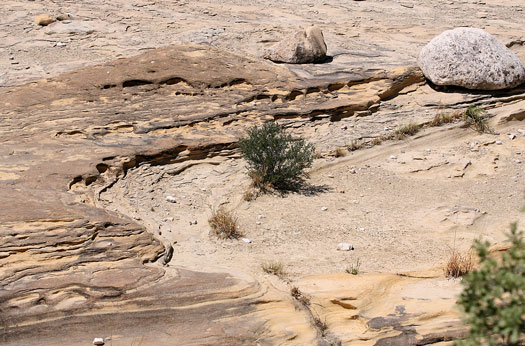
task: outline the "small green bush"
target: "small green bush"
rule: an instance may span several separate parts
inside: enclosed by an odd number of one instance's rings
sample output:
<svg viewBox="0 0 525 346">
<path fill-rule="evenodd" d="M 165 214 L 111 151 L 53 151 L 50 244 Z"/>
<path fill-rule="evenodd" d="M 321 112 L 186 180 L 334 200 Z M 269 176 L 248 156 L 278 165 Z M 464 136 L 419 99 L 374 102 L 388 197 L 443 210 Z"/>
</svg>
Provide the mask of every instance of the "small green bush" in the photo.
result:
<svg viewBox="0 0 525 346">
<path fill-rule="evenodd" d="M 489 243 L 479 241 L 475 242 L 475 248 L 480 260 L 480 267 L 464 276 L 463 283 L 464 289 L 458 301 L 464 312 L 466 321 L 470 327 L 470 335 L 464 340 L 455 341 L 455 345 L 490 345 L 525 345 L 525 244 L 523 240 L 523 233 L 517 230 L 517 224 L 513 223 L 508 237 L 511 243 L 509 250 L 503 253 L 499 261 L 489 256 Z"/>
<path fill-rule="evenodd" d="M 243 154 L 249 165 L 248 169 L 254 185 L 259 188 L 264 189 L 271 187 L 279 189 L 293 189 L 302 181 L 306 174 L 305 170 L 311 166 L 314 158 L 314 146 L 308 143 L 303 139 L 294 139 L 291 135 L 286 133 L 283 127 L 275 123 L 267 123 L 260 127 L 253 127 L 248 132 L 248 137 L 243 139 L 239 142 L 239 146 Z"/>
</svg>

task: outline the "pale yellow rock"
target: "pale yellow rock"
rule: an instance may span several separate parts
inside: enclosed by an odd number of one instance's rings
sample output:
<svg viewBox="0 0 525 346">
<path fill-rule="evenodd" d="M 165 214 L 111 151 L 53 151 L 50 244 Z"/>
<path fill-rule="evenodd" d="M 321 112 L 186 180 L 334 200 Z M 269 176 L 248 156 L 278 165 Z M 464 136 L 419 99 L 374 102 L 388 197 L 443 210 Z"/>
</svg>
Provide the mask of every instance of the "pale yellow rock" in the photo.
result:
<svg viewBox="0 0 525 346">
<path fill-rule="evenodd" d="M 43 14 L 36 16 L 34 20 L 35 25 L 46 26 L 56 21 L 56 18 L 47 14 Z"/>
</svg>

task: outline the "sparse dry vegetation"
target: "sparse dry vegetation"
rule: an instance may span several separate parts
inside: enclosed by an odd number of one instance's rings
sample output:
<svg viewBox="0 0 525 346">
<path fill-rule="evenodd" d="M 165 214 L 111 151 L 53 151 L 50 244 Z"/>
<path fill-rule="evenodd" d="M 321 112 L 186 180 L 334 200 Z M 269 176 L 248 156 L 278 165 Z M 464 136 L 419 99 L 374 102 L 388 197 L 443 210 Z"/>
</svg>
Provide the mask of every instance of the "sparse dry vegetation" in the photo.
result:
<svg viewBox="0 0 525 346">
<path fill-rule="evenodd" d="M 355 275 L 359 274 L 360 270 L 361 263 L 359 258 L 358 258 L 355 263 L 350 265 L 350 266 L 345 269 L 346 273 L 350 274 Z"/>
<path fill-rule="evenodd" d="M 481 133 L 487 133 L 491 131 L 489 126 L 487 122 L 488 117 L 486 111 L 481 108 L 477 106 L 471 106 L 464 112 L 464 119 L 467 126 L 472 128 Z"/>
<path fill-rule="evenodd" d="M 452 250 L 451 254 L 445 268 L 445 276 L 448 278 L 458 278 L 463 276 L 469 273 L 473 268 L 473 263 L 472 252 L 470 251 L 466 254 L 461 254 L 456 250 Z"/>
<path fill-rule="evenodd" d="M 362 148 L 363 147 L 363 143 L 357 140 L 353 140 L 348 146 L 348 151 L 354 151 Z"/>
<path fill-rule="evenodd" d="M 411 123 L 401 126 L 395 131 L 396 138 L 399 139 L 403 139 L 409 136 L 415 135 L 420 129 L 421 127 L 420 125 L 412 122 Z"/>
<path fill-rule="evenodd" d="M 461 111 L 455 111 L 457 112 L 443 113 L 438 113 L 429 124 L 429 126 L 434 127 L 440 126 L 444 124 L 451 123 L 463 117 L 465 112 Z"/>
<path fill-rule="evenodd" d="M 334 151 L 334 156 L 337 158 L 346 156 L 348 152 L 348 150 L 344 148 L 336 148 Z"/>
<path fill-rule="evenodd" d="M 301 304 L 305 306 L 309 306 L 310 305 L 310 301 L 308 297 L 307 297 L 295 286 L 294 285 L 291 289 L 291 293 L 290 291 L 291 296 L 301 303 Z"/>
<path fill-rule="evenodd" d="M 270 261 L 262 263 L 261 267 L 264 272 L 268 274 L 277 275 L 275 276 L 282 277 L 284 274 L 284 267 L 282 263 L 277 261 Z"/>
<path fill-rule="evenodd" d="M 236 239 L 241 238 L 242 234 L 239 229 L 237 218 L 234 213 L 223 208 L 221 208 L 212 210 L 212 214 L 208 221 L 214 235 L 221 239 Z"/>
<path fill-rule="evenodd" d="M 319 331 L 323 337 L 326 336 L 326 333 L 328 329 L 328 326 L 325 319 L 325 321 L 322 321 L 319 317 L 315 316 L 311 317 L 313 318 L 314 325 Z"/>
</svg>

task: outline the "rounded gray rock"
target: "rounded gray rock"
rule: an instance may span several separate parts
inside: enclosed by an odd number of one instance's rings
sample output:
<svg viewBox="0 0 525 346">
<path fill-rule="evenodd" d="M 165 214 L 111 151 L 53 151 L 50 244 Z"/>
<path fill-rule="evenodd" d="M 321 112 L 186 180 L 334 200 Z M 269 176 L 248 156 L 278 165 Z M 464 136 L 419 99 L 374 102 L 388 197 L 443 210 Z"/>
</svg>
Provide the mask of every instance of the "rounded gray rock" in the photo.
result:
<svg viewBox="0 0 525 346">
<path fill-rule="evenodd" d="M 517 56 L 503 44 L 484 30 L 475 28 L 457 28 L 452 30 L 447 30 L 433 39 L 421 50 L 418 60 L 418 64 L 427 79 L 437 85 L 451 85 L 480 90 L 493 90 L 511 88 L 515 87 L 525 82 L 525 68 Z"/>
</svg>

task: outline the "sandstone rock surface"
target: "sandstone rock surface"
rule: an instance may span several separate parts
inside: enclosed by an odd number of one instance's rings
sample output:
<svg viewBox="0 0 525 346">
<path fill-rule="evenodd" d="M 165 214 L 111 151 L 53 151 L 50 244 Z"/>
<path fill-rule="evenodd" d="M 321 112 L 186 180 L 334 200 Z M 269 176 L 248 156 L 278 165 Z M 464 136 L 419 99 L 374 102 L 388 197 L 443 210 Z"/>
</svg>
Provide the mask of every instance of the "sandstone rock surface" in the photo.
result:
<svg viewBox="0 0 525 346">
<path fill-rule="evenodd" d="M 490 90 L 513 88 L 525 82 L 525 69 L 519 58 L 502 43 L 484 30 L 475 28 L 457 28 L 452 30 L 447 30 L 433 39 L 421 50 L 418 60 L 418 64 L 427 78 L 437 85 L 448 85 L 464 87 L 469 89 Z"/>
<path fill-rule="evenodd" d="M 327 48 L 322 31 L 316 27 L 310 27 L 305 30 L 299 31 L 292 37 L 286 38 L 274 46 L 266 53 L 265 57 L 270 60 L 276 62 L 298 64 L 323 62 L 326 58 Z"/>
<path fill-rule="evenodd" d="M 47 14 L 43 14 L 36 16 L 34 20 L 35 25 L 46 26 L 56 21 L 56 18 Z"/>
</svg>

